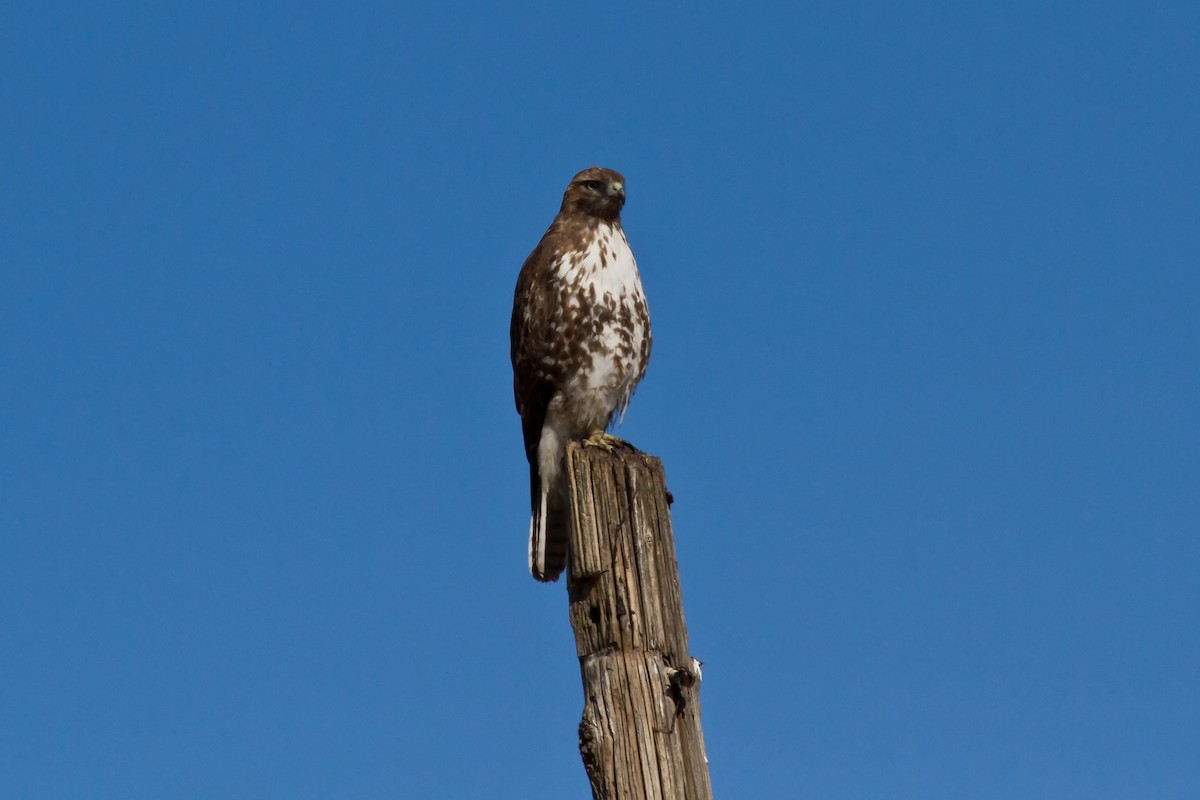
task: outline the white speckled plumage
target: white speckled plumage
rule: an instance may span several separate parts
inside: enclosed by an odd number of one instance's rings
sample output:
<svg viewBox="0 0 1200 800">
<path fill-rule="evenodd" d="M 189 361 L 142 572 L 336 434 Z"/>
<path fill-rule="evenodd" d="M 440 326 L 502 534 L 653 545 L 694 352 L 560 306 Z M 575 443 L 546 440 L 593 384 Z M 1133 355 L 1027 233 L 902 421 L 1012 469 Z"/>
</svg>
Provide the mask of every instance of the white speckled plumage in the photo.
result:
<svg viewBox="0 0 1200 800">
<path fill-rule="evenodd" d="M 613 320 L 598 323 L 597 329 L 592 331 L 590 357 L 561 389 L 568 399 L 564 411 L 570 415 L 569 428 L 579 437 L 597 429 L 606 429 L 614 415 L 622 415 L 645 366 L 636 362 L 648 333 L 648 325 L 636 323 L 620 327 L 616 320 L 625 318 L 636 320 L 635 308 L 645 306 L 645 298 L 635 258 L 623 231 L 617 226 L 602 224 L 580 259 L 574 260 L 559 259 L 554 268 L 555 279 L 566 286 L 579 286 L 578 298 L 595 297 L 594 305 L 606 307 L 610 304 L 617 310 Z M 632 347 L 622 348 L 623 335 L 632 339 Z M 571 307 L 578 308 L 580 304 L 573 298 Z"/>
</svg>

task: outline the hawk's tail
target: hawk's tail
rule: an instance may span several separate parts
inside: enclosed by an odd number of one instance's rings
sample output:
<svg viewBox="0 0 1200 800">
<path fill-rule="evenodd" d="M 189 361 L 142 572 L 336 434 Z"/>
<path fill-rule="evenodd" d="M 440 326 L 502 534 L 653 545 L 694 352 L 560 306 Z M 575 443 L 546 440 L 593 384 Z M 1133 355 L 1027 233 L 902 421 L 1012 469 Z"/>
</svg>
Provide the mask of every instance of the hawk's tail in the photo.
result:
<svg viewBox="0 0 1200 800">
<path fill-rule="evenodd" d="M 534 578 L 540 581 L 555 581 L 566 567 L 569 535 L 568 528 L 568 511 L 561 492 L 542 487 L 539 482 L 534 488 L 536 500 L 533 506 L 530 529 L 529 554 L 529 567 Z"/>
</svg>

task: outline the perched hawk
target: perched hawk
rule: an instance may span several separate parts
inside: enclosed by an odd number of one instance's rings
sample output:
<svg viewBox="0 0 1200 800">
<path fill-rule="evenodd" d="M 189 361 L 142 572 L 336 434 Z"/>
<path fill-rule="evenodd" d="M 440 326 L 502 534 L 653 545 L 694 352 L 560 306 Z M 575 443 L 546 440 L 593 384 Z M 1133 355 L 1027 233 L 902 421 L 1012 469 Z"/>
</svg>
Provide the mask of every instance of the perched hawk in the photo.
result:
<svg viewBox="0 0 1200 800">
<path fill-rule="evenodd" d="M 510 331 L 516 405 L 522 421 L 525 448 L 530 470 L 532 512 L 528 563 L 535 579 L 555 581 L 567 565 L 568 517 L 564 479 L 565 445 L 570 440 L 587 438 L 591 443 L 609 447 L 613 438 L 604 433 L 616 414 L 623 411 L 646 368 L 652 340 L 647 305 L 635 260 L 618 217 L 625 200 L 624 177 L 612 170 L 592 167 L 577 174 L 567 187 L 559 213 L 523 265 L 516 287 Z"/>
</svg>

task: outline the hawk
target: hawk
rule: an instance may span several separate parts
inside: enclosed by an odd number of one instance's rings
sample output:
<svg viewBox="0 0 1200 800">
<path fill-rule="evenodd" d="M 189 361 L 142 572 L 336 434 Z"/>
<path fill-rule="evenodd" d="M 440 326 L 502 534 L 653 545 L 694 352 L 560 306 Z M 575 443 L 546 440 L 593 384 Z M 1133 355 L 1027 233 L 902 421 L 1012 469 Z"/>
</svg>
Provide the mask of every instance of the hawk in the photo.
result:
<svg viewBox="0 0 1200 800">
<path fill-rule="evenodd" d="M 533 577 L 542 581 L 555 581 L 566 566 L 569 516 L 564 479 L 565 448 L 568 441 L 585 439 L 591 444 L 609 448 L 620 440 L 605 433 L 615 416 L 622 414 L 647 367 L 652 343 L 647 305 L 636 262 L 620 223 L 620 213 L 625 201 L 624 176 L 610 169 L 592 167 L 577 174 L 566 188 L 559 213 L 521 268 L 516 287 L 510 329 L 515 401 L 520 416 L 530 474 L 531 506 L 529 565 Z"/>
</svg>

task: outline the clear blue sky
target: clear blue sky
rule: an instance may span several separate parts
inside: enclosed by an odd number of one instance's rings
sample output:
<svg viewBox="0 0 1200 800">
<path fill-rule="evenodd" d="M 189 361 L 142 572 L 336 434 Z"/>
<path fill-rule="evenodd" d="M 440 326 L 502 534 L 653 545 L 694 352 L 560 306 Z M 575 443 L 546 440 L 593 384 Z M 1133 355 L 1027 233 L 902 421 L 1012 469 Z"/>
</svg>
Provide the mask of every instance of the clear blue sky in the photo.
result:
<svg viewBox="0 0 1200 800">
<path fill-rule="evenodd" d="M 0 19 L 0 794 L 14 798 L 587 798 L 575 737 L 582 699 L 562 584 L 539 586 L 526 575 L 527 475 L 511 393 L 507 330 L 515 274 L 554 214 L 569 176 L 594 162 L 627 174 L 626 229 L 641 266 L 655 328 L 653 360 L 620 433 L 666 462 L 693 652 L 706 663 L 702 708 L 718 798 L 1196 798 L 1200 796 L 1200 13 L 1196 3 L 434 4 L 8 4 Z"/>
</svg>

